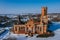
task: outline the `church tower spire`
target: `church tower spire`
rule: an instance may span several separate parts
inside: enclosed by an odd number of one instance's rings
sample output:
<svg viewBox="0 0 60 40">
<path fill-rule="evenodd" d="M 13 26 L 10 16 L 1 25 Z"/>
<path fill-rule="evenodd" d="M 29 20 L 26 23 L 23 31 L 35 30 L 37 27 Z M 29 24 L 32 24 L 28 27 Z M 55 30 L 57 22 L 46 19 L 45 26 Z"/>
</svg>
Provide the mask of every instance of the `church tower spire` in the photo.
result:
<svg viewBox="0 0 60 40">
<path fill-rule="evenodd" d="M 41 15 L 40 20 L 40 24 L 41 24 L 43 28 L 41 29 L 43 29 L 42 33 L 46 33 L 47 31 L 48 20 L 47 13 L 47 7 L 42 7 Z"/>
</svg>

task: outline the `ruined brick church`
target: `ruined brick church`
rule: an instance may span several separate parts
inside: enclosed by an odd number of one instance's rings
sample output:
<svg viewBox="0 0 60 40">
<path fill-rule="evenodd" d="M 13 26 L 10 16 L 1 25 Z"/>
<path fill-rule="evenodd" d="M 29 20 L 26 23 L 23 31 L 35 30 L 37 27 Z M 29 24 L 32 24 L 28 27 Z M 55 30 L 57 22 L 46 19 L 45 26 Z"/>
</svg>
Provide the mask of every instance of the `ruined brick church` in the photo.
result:
<svg viewBox="0 0 60 40">
<path fill-rule="evenodd" d="M 41 12 L 42 10 L 41 15 L 39 19 L 41 20 L 38 22 L 39 21 L 35 22 L 32 17 L 29 21 L 26 22 L 28 23 L 23 24 L 19 23 L 21 24 L 14 24 L 13 31 L 13 33 L 18 34 L 26 34 L 30 35 L 37 34 L 41 34 L 39 35 L 47 33 L 47 29 L 48 21 L 47 11 L 47 7 L 42 7 L 42 8 Z M 38 20 L 38 19 L 37 18 L 37 20 Z M 19 20 L 19 22 L 20 22 L 20 21 Z"/>
</svg>

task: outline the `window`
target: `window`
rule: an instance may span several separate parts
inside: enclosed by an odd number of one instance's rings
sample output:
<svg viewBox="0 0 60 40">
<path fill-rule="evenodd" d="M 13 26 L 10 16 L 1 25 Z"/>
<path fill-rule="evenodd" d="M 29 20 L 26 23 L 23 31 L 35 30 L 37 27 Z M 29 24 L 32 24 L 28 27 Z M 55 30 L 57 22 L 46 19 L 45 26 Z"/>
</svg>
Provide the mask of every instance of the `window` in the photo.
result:
<svg viewBox="0 0 60 40">
<path fill-rule="evenodd" d="M 41 26 L 40 28 L 40 32 L 42 30 Z"/>
<path fill-rule="evenodd" d="M 44 13 L 45 11 L 44 15 L 47 15 L 47 10 L 45 8 Z"/>
<path fill-rule="evenodd" d="M 20 30 L 25 30 L 25 27 L 20 27 Z"/>
<path fill-rule="evenodd" d="M 29 26 L 31 26 L 30 24 Z"/>
<path fill-rule="evenodd" d="M 27 31 L 28 33 L 28 28 L 26 29 Z"/>
<path fill-rule="evenodd" d="M 27 28 L 27 25 L 26 26 Z"/>
<path fill-rule="evenodd" d="M 39 26 L 38 25 L 36 30 L 39 30 Z"/>
<path fill-rule="evenodd" d="M 39 30 L 39 25 L 38 28 Z"/>
<path fill-rule="evenodd" d="M 20 32 L 20 28 L 19 26 L 19 30 Z"/>
<path fill-rule="evenodd" d="M 15 27 L 15 31 L 17 31 L 17 27 Z"/>
</svg>

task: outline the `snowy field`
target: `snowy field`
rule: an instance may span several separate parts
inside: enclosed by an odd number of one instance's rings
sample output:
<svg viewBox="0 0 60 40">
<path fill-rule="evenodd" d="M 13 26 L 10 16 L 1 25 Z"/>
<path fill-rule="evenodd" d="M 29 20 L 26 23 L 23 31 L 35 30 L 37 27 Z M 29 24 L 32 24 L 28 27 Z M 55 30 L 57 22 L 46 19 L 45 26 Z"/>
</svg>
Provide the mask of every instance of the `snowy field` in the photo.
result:
<svg viewBox="0 0 60 40">
<path fill-rule="evenodd" d="M 36 38 L 36 35 L 35 35 L 32 37 L 26 37 L 26 35 L 22 34 L 16 35 L 18 34 L 13 34 L 11 33 L 9 37 L 15 38 L 14 37 L 18 39 L 16 40 L 60 40 L 60 22 L 54 22 L 53 25 L 48 29 L 52 30 L 55 34 L 55 36 L 54 37 L 42 38 Z"/>
<path fill-rule="evenodd" d="M 54 37 L 42 38 L 36 38 L 36 35 L 35 35 L 32 37 L 26 37 L 26 35 L 22 34 L 19 35 L 15 34 L 11 34 L 10 37 L 14 38 L 14 37 L 18 39 L 16 40 L 60 40 L 60 29 L 57 30 L 53 32 L 55 32 L 55 36 Z"/>
</svg>

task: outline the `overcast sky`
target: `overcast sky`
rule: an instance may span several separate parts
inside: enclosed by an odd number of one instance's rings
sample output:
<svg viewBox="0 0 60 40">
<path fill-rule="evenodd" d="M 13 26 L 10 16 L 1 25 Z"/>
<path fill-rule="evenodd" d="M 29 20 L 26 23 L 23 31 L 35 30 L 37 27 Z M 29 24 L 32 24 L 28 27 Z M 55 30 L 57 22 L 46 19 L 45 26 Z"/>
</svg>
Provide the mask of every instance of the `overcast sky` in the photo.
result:
<svg viewBox="0 0 60 40">
<path fill-rule="evenodd" d="M 41 7 L 46 6 L 48 7 L 48 13 L 60 13 L 60 0 L 0 0 L 0 14 L 14 14 L 27 13 L 41 13 Z"/>
</svg>

